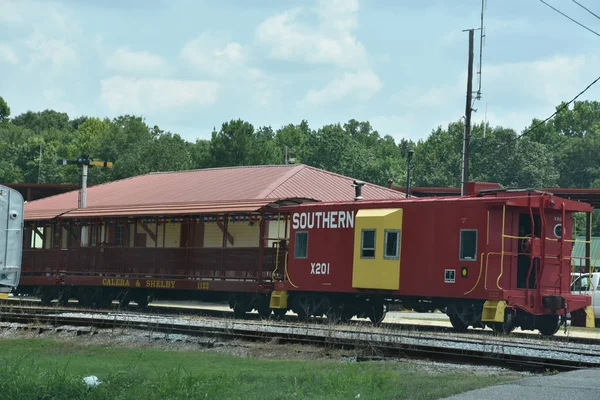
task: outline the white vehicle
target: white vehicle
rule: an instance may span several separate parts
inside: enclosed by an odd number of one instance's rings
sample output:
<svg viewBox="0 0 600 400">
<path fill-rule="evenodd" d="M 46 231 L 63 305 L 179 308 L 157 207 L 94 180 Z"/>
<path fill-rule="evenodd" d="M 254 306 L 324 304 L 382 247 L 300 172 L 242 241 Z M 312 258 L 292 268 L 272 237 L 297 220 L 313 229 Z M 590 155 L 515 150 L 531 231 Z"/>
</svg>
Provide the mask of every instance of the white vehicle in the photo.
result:
<svg viewBox="0 0 600 400">
<path fill-rule="evenodd" d="M 20 280 L 22 260 L 23 230 L 24 224 L 24 200 L 21 194 L 17 191 L 4 186 L 0 185 L 0 298 L 6 298 L 13 288 L 17 287 Z"/>
<path fill-rule="evenodd" d="M 571 292 L 577 294 L 586 294 L 592 296 L 592 304 L 591 304 L 594 314 L 597 327 L 600 319 L 600 291 L 599 287 L 600 283 L 600 272 L 585 273 L 571 273 L 571 278 L 572 282 L 571 287 Z"/>
</svg>

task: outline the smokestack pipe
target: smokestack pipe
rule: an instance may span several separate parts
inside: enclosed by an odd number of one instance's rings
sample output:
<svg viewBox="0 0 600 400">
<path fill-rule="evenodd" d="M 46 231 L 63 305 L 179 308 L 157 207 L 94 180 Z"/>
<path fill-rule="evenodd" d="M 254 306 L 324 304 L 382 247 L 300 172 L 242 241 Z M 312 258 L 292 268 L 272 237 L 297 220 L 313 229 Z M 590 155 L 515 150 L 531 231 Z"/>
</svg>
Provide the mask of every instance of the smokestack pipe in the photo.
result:
<svg viewBox="0 0 600 400">
<path fill-rule="evenodd" d="M 387 184 L 388 182 L 388 188 L 391 189 L 392 189 L 393 184 L 393 180 L 392 179 L 388 179 Z"/>
<path fill-rule="evenodd" d="M 352 185 L 355 189 L 355 196 L 354 200 L 357 201 L 358 201 L 363 199 L 362 194 L 362 185 L 363 187 L 365 183 L 361 181 L 358 181 L 354 180 Z"/>
</svg>

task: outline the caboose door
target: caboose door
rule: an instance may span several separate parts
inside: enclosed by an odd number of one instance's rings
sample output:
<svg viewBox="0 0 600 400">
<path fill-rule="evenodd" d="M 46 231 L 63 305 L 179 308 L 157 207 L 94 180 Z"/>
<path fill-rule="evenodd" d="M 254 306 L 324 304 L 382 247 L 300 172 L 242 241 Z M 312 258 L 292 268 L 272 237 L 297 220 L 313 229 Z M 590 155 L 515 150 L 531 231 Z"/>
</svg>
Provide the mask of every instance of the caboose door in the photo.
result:
<svg viewBox="0 0 600 400">
<path fill-rule="evenodd" d="M 377 209 L 358 210 L 354 230 L 354 248 L 352 284 L 353 288 L 398 290 L 400 286 L 400 258 L 403 209 L 397 208 Z"/>
</svg>

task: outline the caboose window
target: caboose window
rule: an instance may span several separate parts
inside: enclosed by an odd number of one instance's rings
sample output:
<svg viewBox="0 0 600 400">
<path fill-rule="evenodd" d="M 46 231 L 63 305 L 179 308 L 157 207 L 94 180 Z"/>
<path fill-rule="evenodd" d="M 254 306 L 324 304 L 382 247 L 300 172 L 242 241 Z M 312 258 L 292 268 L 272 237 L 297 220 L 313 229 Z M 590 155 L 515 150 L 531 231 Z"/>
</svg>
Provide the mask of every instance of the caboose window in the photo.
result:
<svg viewBox="0 0 600 400">
<path fill-rule="evenodd" d="M 385 251 L 384 254 L 384 258 L 391 259 L 399 259 L 399 246 L 400 230 L 385 230 L 385 240 L 384 247 Z"/>
<path fill-rule="evenodd" d="M 472 230 L 460 230 L 460 255 L 459 259 L 465 261 L 476 261 L 477 245 L 477 230 L 470 229 Z"/>
<path fill-rule="evenodd" d="M 295 232 L 295 258 L 307 258 L 308 250 L 308 232 Z"/>
<path fill-rule="evenodd" d="M 375 237 L 376 231 L 372 229 L 363 229 L 362 232 L 361 255 L 361 258 L 375 258 Z"/>
</svg>

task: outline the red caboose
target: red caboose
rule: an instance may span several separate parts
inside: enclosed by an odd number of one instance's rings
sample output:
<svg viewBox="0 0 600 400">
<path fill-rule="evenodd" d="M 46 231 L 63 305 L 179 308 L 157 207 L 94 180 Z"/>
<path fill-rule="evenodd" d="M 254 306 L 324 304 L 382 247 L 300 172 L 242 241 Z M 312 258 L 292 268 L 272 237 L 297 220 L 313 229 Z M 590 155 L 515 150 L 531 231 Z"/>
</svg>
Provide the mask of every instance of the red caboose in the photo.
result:
<svg viewBox="0 0 600 400">
<path fill-rule="evenodd" d="M 377 324 L 385 317 L 385 306 L 391 303 L 401 303 L 403 307 L 417 310 L 444 309 L 456 329 L 465 330 L 470 326 L 483 328 L 488 325 L 497 331 L 508 332 L 517 327 L 529 330 L 537 329 L 544 335 L 554 335 L 560 326 L 559 316 L 569 313 L 589 313 L 590 297 L 570 293 L 570 273 L 572 241 L 572 213 L 577 212 L 592 212 L 591 205 L 560 198 L 549 193 L 534 191 L 487 190 L 466 197 L 455 197 L 302 204 L 281 209 L 290 214 L 289 251 L 282 280 L 276 283 L 271 302 L 271 308 L 290 309 L 302 316 L 323 315 L 334 318 L 368 317 Z M 587 314 L 586 325 L 594 324 Z"/>
</svg>

